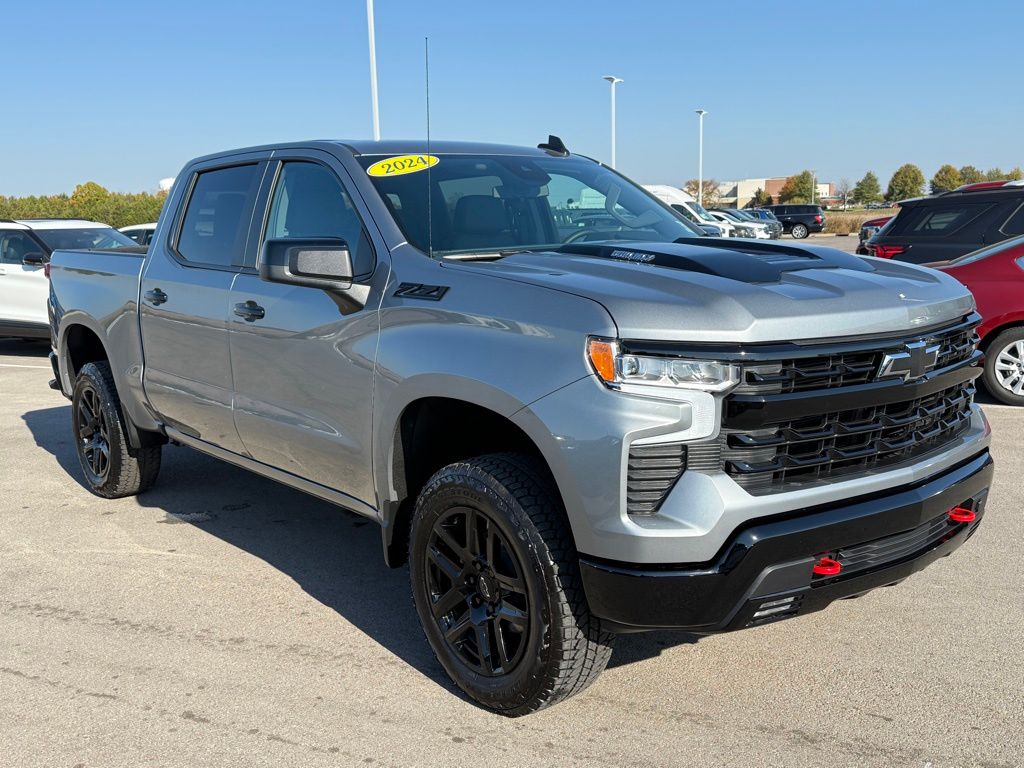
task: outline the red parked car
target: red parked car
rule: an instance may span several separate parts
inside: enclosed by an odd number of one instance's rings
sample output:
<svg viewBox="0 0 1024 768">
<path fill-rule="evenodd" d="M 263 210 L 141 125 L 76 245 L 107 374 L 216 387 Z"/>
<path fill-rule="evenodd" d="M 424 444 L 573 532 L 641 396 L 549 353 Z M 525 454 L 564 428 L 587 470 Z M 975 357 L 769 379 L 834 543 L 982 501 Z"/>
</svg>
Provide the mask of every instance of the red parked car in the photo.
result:
<svg viewBox="0 0 1024 768">
<path fill-rule="evenodd" d="M 1014 405 L 1024 405 L 1024 236 L 1019 236 L 975 251 L 952 261 L 936 263 L 930 265 L 953 276 L 972 291 L 983 319 L 978 331 L 981 337 L 981 348 L 985 351 L 984 380 L 988 391 L 1002 402 Z"/>
</svg>

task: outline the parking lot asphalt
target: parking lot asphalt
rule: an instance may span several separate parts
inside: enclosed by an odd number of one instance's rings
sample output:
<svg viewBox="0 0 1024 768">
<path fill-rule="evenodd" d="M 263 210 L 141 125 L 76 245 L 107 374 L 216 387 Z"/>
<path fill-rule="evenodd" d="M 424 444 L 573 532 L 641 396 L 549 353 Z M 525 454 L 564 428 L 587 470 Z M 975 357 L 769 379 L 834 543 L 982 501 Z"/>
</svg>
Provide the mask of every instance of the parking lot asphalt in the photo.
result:
<svg viewBox="0 0 1024 768">
<path fill-rule="evenodd" d="M 706 638 L 662 632 L 621 638 L 609 669 L 587 693 L 539 714 L 511 721 L 488 713 L 459 696 L 435 662 L 416 622 L 405 569 L 387 570 L 375 524 L 185 448 L 169 447 L 157 487 L 140 497 L 107 502 L 83 488 L 71 438 L 69 404 L 45 385 L 51 376 L 43 346 L 0 340 L 0 763 L 4 768 L 150 766 L 694 766 L 1015 766 L 1024 764 L 1024 556 L 1023 409 L 986 405 L 994 431 L 996 478 L 983 526 L 959 551 L 898 586 L 835 604 L 824 612 L 756 629 Z"/>
</svg>

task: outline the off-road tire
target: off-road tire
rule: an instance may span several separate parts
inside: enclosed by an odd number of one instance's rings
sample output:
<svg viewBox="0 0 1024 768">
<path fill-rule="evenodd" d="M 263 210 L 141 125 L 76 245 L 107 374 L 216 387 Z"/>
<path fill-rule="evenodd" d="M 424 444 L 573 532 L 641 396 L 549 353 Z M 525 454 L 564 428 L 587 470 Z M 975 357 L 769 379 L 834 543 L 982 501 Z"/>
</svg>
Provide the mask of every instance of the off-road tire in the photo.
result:
<svg viewBox="0 0 1024 768">
<path fill-rule="evenodd" d="M 809 230 L 807 226 L 799 223 L 793 225 L 791 229 L 791 234 L 794 239 L 803 239 L 807 238 L 809 234 Z"/>
<path fill-rule="evenodd" d="M 539 710 L 581 692 L 599 676 L 610 659 L 615 636 L 602 630 L 600 620 L 590 615 L 581 580 L 577 555 L 563 507 L 548 475 L 531 457 L 517 454 L 493 454 L 458 462 L 440 469 L 425 485 L 417 500 L 410 535 L 410 576 L 415 605 L 427 638 L 437 658 L 453 681 L 478 704 L 505 716 L 519 716 Z M 457 509 L 469 508 L 486 517 L 506 539 L 520 564 L 529 597 L 529 628 L 523 632 L 524 652 L 516 665 L 491 677 L 479 673 L 445 640 L 442 619 L 434 618 L 427 555 L 436 525 Z"/>
<path fill-rule="evenodd" d="M 106 498 L 117 498 L 139 494 L 152 486 L 157 478 L 161 463 L 161 446 L 141 448 L 131 453 L 125 424 L 121 415 L 120 403 L 109 364 L 102 361 L 84 364 L 76 379 L 72 396 L 72 431 L 76 446 L 76 450 L 88 488 L 97 495 Z M 96 421 L 101 425 L 104 437 L 100 437 L 100 428 L 91 436 L 83 435 L 85 415 L 83 401 L 95 412 Z M 108 455 L 98 472 L 89 457 L 88 448 L 106 444 Z M 100 443 L 89 443 L 97 439 Z"/>
<path fill-rule="evenodd" d="M 1006 355 L 1001 362 L 1004 366 L 1016 360 L 1024 361 L 1022 357 L 1021 349 L 1017 347 L 1018 342 L 1024 341 L 1024 327 L 1016 327 L 1001 331 L 986 347 L 986 354 L 983 372 L 983 379 L 987 390 L 994 397 L 1004 403 L 1016 406 L 1024 406 L 1024 395 L 1017 395 L 1001 382 L 996 366 L 1000 364 L 1000 357 L 1005 351 Z"/>
</svg>

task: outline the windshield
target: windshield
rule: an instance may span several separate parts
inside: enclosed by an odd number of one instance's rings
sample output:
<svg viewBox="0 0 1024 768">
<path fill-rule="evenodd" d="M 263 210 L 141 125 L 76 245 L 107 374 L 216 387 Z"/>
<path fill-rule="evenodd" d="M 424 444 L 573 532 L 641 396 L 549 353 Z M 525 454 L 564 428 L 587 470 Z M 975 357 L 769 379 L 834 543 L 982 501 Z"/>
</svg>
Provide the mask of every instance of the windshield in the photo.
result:
<svg viewBox="0 0 1024 768">
<path fill-rule="evenodd" d="M 73 228 L 35 229 L 34 232 L 51 251 L 59 249 L 101 249 L 127 247 L 135 247 L 139 245 L 122 233 L 111 228 L 99 227 L 91 228 Z"/>
<path fill-rule="evenodd" d="M 729 210 L 728 212 L 736 218 L 740 220 L 747 221 L 752 221 L 756 222 L 760 220 L 756 217 L 745 211 L 739 210 Z"/>
<path fill-rule="evenodd" d="M 699 217 L 706 222 L 717 223 L 717 220 L 704 208 L 699 204 L 695 202 L 692 202 L 688 204 L 691 205 Z"/>
<path fill-rule="evenodd" d="M 421 155 L 412 172 L 407 157 L 364 156 L 357 158 L 409 242 L 427 252 L 428 229 L 434 255 L 485 253 L 555 248 L 567 243 L 641 240 L 666 242 L 705 234 L 637 185 L 592 161 L 577 157 L 491 155 L 442 155 L 428 161 Z"/>
</svg>

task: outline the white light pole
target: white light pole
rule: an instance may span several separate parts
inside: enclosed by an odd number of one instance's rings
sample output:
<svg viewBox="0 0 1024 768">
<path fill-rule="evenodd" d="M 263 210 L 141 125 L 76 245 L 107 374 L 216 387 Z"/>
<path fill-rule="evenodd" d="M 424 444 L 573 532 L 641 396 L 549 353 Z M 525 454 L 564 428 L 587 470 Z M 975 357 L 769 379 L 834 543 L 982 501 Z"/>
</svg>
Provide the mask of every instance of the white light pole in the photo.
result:
<svg viewBox="0 0 1024 768">
<path fill-rule="evenodd" d="M 612 168 L 616 168 L 616 84 L 624 82 L 623 80 L 614 76 L 609 75 L 602 78 L 611 84 L 611 160 L 610 164 Z"/>
<path fill-rule="evenodd" d="M 813 169 L 810 171 L 811 175 L 811 196 L 810 203 L 814 205 L 815 191 L 816 193 L 815 184 L 815 173 L 816 173 Z"/>
<path fill-rule="evenodd" d="M 702 109 L 697 109 L 696 113 L 699 119 L 699 147 L 698 170 L 698 190 L 697 201 L 698 205 L 702 205 L 703 185 L 703 121 L 707 112 Z"/>
<path fill-rule="evenodd" d="M 372 107 L 373 137 L 375 141 L 379 141 L 381 137 L 380 132 L 378 98 L 375 41 L 374 6 L 374 0 L 367 0 L 367 16 L 370 64 L 370 83 Z"/>
</svg>

